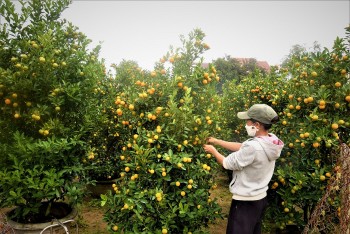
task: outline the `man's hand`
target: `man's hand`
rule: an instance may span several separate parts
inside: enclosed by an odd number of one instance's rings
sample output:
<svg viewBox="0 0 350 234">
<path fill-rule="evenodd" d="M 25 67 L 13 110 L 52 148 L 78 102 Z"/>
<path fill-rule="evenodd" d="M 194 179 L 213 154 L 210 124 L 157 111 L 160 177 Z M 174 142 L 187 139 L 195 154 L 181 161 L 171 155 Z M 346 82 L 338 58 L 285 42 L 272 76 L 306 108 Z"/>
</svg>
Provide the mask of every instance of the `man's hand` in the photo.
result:
<svg viewBox="0 0 350 234">
<path fill-rule="evenodd" d="M 217 140 L 217 139 L 213 137 L 209 137 L 206 139 L 206 143 L 209 144 L 216 144 Z"/>
<path fill-rule="evenodd" d="M 217 151 L 215 147 L 213 145 L 205 144 L 203 147 L 206 152 L 213 154 Z"/>
<path fill-rule="evenodd" d="M 211 154 L 216 158 L 217 162 L 221 165 L 223 165 L 224 156 L 220 154 L 214 146 L 209 144 L 205 144 L 204 143 L 203 148 L 206 152 Z"/>
</svg>

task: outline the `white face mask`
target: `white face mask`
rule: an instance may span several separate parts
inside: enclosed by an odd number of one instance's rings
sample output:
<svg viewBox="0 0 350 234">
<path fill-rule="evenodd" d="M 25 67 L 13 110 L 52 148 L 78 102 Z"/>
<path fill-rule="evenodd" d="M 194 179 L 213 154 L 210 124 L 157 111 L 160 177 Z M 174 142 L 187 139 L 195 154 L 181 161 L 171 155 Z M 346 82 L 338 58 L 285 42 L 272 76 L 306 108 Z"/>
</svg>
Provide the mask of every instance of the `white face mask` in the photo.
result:
<svg viewBox="0 0 350 234">
<path fill-rule="evenodd" d="M 258 130 L 255 126 L 251 125 L 251 126 L 246 125 L 245 127 L 247 132 L 248 136 L 254 137 L 256 134 L 256 133 Z"/>
</svg>

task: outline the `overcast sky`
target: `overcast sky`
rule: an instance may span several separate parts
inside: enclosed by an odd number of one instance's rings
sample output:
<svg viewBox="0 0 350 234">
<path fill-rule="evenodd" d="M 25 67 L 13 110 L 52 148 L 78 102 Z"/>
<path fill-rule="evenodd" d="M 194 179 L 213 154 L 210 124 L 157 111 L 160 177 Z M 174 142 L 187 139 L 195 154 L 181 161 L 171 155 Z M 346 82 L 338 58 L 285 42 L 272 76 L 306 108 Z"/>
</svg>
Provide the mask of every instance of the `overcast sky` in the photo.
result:
<svg viewBox="0 0 350 234">
<path fill-rule="evenodd" d="M 101 58 L 105 58 L 107 67 L 112 63 L 119 64 L 123 59 L 136 61 L 142 68 L 151 70 L 155 62 L 159 60 L 169 49 L 169 45 L 180 46 L 179 35 L 187 35 L 195 28 L 200 28 L 206 35 L 204 40 L 212 48 L 203 54 L 205 62 L 210 62 L 215 59 L 226 56 L 253 58 L 266 61 L 271 65 L 279 64 L 289 52 L 293 45 L 298 44 L 311 48 L 315 40 L 323 47 L 331 48 L 336 37 L 345 37 L 345 27 L 350 23 L 350 0 L 336 1 L 332 0 L 312 1 L 303 1 L 299 0 L 289 1 L 276 0 L 272 1 L 180 1 L 81 1 L 74 0 L 72 4 L 64 12 L 62 16 L 74 24 L 93 41 L 92 46 L 102 42 Z"/>
</svg>

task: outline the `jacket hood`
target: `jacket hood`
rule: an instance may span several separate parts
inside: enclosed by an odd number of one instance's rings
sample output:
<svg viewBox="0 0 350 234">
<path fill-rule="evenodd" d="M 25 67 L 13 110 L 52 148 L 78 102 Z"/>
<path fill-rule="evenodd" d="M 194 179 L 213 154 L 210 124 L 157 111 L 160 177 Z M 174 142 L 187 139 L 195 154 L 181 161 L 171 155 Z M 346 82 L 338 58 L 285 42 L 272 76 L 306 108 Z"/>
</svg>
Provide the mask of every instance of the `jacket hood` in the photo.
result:
<svg viewBox="0 0 350 234">
<path fill-rule="evenodd" d="M 269 160 L 272 161 L 277 160 L 280 156 L 282 150 L 284 146 L 284 144 L 278 137 L 271 133 L 270 132 L 268 137 L 255 137 L 254 139 L 258 141 L 264 150 Z"/>
</svg>

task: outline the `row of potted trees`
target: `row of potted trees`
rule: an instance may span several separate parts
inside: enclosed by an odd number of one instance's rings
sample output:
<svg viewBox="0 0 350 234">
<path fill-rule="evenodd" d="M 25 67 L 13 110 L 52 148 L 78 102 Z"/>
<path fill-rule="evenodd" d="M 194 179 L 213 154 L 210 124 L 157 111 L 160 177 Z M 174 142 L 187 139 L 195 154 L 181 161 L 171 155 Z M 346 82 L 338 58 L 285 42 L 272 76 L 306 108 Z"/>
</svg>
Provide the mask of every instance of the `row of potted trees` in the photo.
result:
<svg viewBox="0 0 350 234">
<path fill-rule="evenodd" d="M 69 5 L 71 0 L 60 0 L 30 1 L 20 2 L 22 11 L 18 14 L 11 0 L 5 0 L 0 3 L 0 12 L 5 21 L 0 31 L 0 128 L 2 132 L 0 139 L 0 207 L 16 207 L 9 213 L 11 220 L 24 224 L 23 229 L 27 228 L 26 224 L 44 222 L 67 215 L 82 200 L 87 188 L 99 181 L 114 181 L 126 165 L 116 162 L 121 160 L 121 155 L 132 134 L 137 135 L 138 128 L 151 128 L 155 121 L 148 121 L 149 116 L 135 118 L 133 108 L 152 110 L 157 107 L 155 117 L 162 111 L 160 106 L 170 105 L 168 94 L 173 93 L 177 103 L 172 103 L 173 109 L 178 109 L 177 105 L 183 105 L 181 99 L 188 101 L 193 97 L 187 97 L 191 91 L 185 84 L 185 77 L 193 79 L 192 93 L 197 93 L 207 97 L 209 85 L 214 91 L 216 84 L 208 85 L 203 81 L 213 80 L 218 81 L 218 77 L 202 77 L 204 70 L 199 64 L 194 72 L 193 63 L 208 46 L 202 42 L 204 34 L 198 30 L 192 33 L 191 43 L 183 39 L 184 47 L 191 51 L 170 51 L 171 54 L 183 53 L 183 59 L 173 57 L 167 54 L 162 60 L 168 60 L 172 63 L 180 63 L 171 70 L 176 79 L 165 76 L 166 70 L 163 61 L 156 63 L 154 72 L 144 71 L 133 61 L 124 61 L 115 67 L 116 78 L 106 71 L 103 59 L 98 58 L 100 46 L 89 49 L 91 41 L 76 27 L 59 16 Z M 198 94 L 194 102 L 202 102 L 205 109 L 203 115 L 208 115 L 205 108 L 214 107 L 213 98 L 201 100 Z M 154 88 L 158 89 L 151 103 L 138 100 L 141 90 L 143 95 L 154 95 Z M 201 133 L 207 135 L 218 125 L 208 123 Z M 136 122 L 128 123 L 126 113 L 130 114 L 130 119 L 144 120 L 142 124 Z M 118 119 L 121 115 L 118 105 L 127 109 L 123 118 Z M 218 205 L 214 202 L 209 205 L 217 207 L 211 212 L 218 216 Z M 189 134 L 177 131 L 179 126 L 174 125 L 173 132 L 178 132 L 178 135 Z M 204 180 L 201 185 L 206 188 L 212 186 Z M 135 101 L 134 106 L 131 102 L 122 104 L 123 100 Z M 208 72 L 216 72 L 214 68 L 207 68 Z M 172 92 L 174 88 L 178 89 L 178 94 Z M 211 178 L 209 172 L 205 170 L 206 176 Z M 145 82 L 150 86 L 146 92 Z M 59 203 L 66 209 L 58 208 Z M 193 149 L 202 149 L 199 145 Z M 147 79 L 153 79 L 150 84 Z M 196 120 L 196 126 L 201 124 Z M 174 145 L 176 139 L 171 139 Z M 134 96 L 127 97 L 127 93 Z M 206 215 L 203 209 L 202 216 Z M 184 126 L 185 131 L 190 131 Z"/>
</svg>

